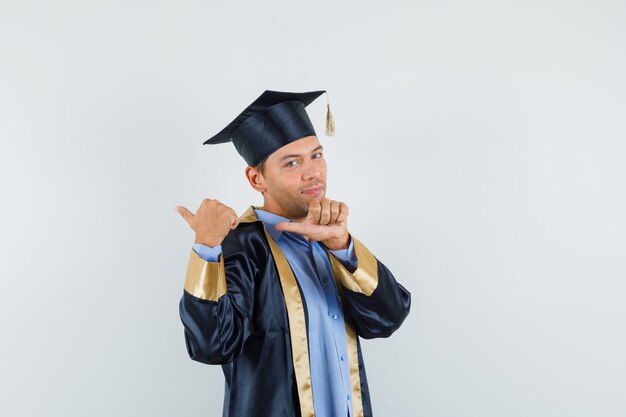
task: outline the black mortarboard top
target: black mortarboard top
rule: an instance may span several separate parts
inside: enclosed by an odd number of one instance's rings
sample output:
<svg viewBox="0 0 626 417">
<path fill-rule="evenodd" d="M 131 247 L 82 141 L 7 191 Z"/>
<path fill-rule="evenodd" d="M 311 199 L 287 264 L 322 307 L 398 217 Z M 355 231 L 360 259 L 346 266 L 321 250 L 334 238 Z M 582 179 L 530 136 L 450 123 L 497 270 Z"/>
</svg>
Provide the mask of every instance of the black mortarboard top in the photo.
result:
<svg viewBox="0 0 626 417">
<path fill-rule="evenodd" d="M 326 91 L 324 90 L 300 93 L 266 90 L 228 125 L 216 135 L 204 142 L 204 144 L 218 144 L 232 141 L 239 154 L 243 157 L 249 166 L 256 166 L 272 153 L 287 144 L 307 136 L 317 135 L 306 111 L 305 107 Z M 329 106 L 327 105 L 326 135 L 331 137 L 334 133 L 334 124 Z"/>
</svg>

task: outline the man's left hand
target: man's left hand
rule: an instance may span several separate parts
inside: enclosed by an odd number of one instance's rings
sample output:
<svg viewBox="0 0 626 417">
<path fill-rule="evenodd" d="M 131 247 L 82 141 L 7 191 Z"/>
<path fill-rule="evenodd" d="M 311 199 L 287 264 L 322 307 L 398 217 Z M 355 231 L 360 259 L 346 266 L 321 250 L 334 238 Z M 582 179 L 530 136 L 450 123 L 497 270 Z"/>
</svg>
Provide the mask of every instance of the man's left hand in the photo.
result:
<svg viewBox="0 0 626 417">
<path fill-rule="evenodd" d="M 322 242 L 329 250 L 347 249 L 349 245 L 349 233 L 347 229 L 348 206 L 344 203 L 324 198 L 319 201 L 311 201 L 307 217 L 301 222 L 281 222 L 276 225 L 276 230 L 296 233 L 301 234 L 310 240 Z"/>
</svg>

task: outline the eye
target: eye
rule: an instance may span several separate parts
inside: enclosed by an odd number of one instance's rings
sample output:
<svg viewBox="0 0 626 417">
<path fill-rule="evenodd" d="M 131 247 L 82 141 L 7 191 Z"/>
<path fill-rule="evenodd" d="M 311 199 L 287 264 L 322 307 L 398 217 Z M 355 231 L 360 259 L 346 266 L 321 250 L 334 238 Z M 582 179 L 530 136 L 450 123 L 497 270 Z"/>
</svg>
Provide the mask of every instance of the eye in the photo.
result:
<svg viewBox="0 0 626 417">
<path fill-rule="evenodd" d="M 290 167 L 295 167 L 297 163 L 296 159 L 291 161 L 285 164 L 285 166 Z"/>
<path fill-rule="evenodd" d="M 322 154 L 323 153 L 319 152 L 313 155 L 314 160 L 315 159 L 319 159 L 322 158 Z"/>
</svg>

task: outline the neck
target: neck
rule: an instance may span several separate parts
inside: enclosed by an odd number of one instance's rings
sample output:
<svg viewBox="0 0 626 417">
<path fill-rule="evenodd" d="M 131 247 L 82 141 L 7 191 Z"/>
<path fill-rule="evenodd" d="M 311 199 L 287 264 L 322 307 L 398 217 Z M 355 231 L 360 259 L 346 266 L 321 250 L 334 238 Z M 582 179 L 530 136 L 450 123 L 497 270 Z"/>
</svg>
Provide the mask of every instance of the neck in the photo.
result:
<svg viewBox="0 0 626 417">
<path fill-rule="evenodd" d="M 266 200 L 261 208 L 261 209 L 268 212 L 281 216 L 293 221 L 297 222 L 301 222 L 305 220 L 307 216 L 299 217 L 295 217 L 290 213 L 286 212 L 285 210 L 278 206 L 269 204 Z"/>
</svg>

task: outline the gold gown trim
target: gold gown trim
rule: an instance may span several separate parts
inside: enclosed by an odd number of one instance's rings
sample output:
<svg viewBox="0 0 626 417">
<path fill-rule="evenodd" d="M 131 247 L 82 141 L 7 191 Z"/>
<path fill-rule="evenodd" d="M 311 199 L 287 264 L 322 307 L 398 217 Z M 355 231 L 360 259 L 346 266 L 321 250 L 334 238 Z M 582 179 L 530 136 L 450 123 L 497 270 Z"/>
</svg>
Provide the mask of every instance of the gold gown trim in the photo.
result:
<svg viewBox="0 0 626 417">
<path fill-rule="evenodd" d="M 293 363 L 300 402 L 301 413 L 302 417 L 314 417 L 314 412 L 312 388 L 310 371 L 307 332 L 304 308 L 299 288 L 296 279 L 286 258 L 282 252 L 264 227 L 265 234 L 269 243 L 278 271 L 281 285 L 285 299 L 289 324 Z"/>
<path fill-rule="evenodd" d="M 350 367 L 351 399 L 352 399 L 353 413 L 354 417 L 364 417 L 364 415 L 359 368 L 358 355 L 357 335 L 352 321 L 344 310 L 345 323 L 346 329 L 346 338 L 348 358 Z"/>
<path fill-rule="evenodd" d="M 223 256 L 220 253 L 219 261 L 215 262 L 208 262 L 199 257 L 192 248 L 190 256 L 185 280 L 184 289 L 190 294 L 201 299 L 211 301 L 218 301 L 221 296 L 226 295 L 227 287 Z"/>
<path fill-rule="evenodd" d="M 357 268 L 352 274 L 331 254 L 330 258 L 334 274 L 339 277 L 341 284 L 351 291 L 369 296 L 374 292 L 378 285 L 378 266 L 377 261 L 373 254 L 357 239 L 354 236 L 350 235 L 354 245 L 355 254 L 358 262 Z"/>
<path fill-rule="evenodd" d="M 378 284 L 377 263 L 375 258 L 363 244 L 351 235 L 354 244 L 355 254 L 357 258 L 357 268 L 352 274 L 328 251 L 328 255 L 330 260 L 334 276 L 343 304 L 346 332 L 346 340 L 350 373 L 351 394 L 354 417 L 364 417 L 364 412 L 360 376 L 360 371 L 358 359 L 358 340 L 354 324 L 347 311 L 345 295 L 343 290 L 344 286 L 352 291 L 364 294 L 368 296 L 374 291 Z"/>
</svg>

